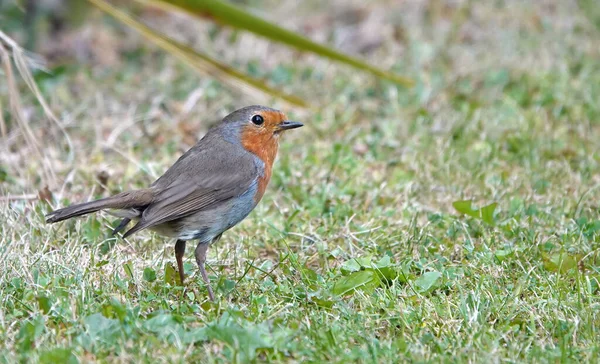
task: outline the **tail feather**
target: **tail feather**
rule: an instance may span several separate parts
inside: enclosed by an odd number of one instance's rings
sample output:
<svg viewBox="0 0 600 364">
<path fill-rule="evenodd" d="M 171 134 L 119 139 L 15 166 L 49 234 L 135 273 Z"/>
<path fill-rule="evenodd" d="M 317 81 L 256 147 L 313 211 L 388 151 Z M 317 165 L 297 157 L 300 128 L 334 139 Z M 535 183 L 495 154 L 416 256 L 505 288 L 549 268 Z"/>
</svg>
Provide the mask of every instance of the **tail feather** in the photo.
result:
<svg viewBox="0 0 600 364">
<path fill-rule="evenodd" d="M 46 223 L 53 223 L 65 220 L 74 217 L 79 216 L 98 211 L 105 208 L 112 208 L 113 203 L 110 198 L 93 201 L 70 206 L 60 209 L 54 211 L 46 215 Z"/>
<path fill-rule="evenodd" d="M 122 230 L 128 225 L 131 220 L 130 218 L 123 218 L 117 227 L 113 230 L 112 234 L 113 236 L 115 235 Z"/>
<path fill-rule="evenodd" d="M 140 190 L 123 192 L 114 196 L 94 201 L 87 202 L 70 206 L 56 210 L 46 215 L 46 223 L 53 223 L 65 220 L 74 217 L 83 215 L 105 209 L 117 209 L 140 208 L 144 208 L 152 202 L 153 194 L 152 190 L 149 189 L 145 190 Z"/>
</svg>

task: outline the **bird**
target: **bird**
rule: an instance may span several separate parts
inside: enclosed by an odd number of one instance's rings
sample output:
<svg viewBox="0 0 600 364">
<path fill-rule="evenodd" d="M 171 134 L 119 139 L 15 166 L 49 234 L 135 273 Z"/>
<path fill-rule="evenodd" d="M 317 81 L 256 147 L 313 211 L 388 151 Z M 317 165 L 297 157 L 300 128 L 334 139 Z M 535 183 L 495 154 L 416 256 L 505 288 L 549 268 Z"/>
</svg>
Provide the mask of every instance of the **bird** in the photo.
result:
<svg viewBox="0 0 600 364">
<path fill-rule="evenodd" d="M 272 169 L 278 150 L 280 137 L 284 132 L 304 126 L 300 122 L 288 120 L 284 112 L 264 106 L 254 105 L 241 108 L 229 114 L 213 127 L 191 148 L 186 152 L 161 176 L 147 188 L 127 191 L 105 198 L 73 205 L 53 211 L 46 215 L 46 223 L 52 223 L 103 210 L 122 219 L 113 231 L 113 235 L 123 230 L 133 221 L 134 225 L 122 235 L 124 239 L 146 228 L 163 236 L 176 239 L 174 251 L 181 282 L 184 282 L 183 258 L 187 241 L 196 240 L 195 257 L 200 273 L 205 284 L 211 301 L 215 300 L 205 266 L 208 247 L 219 240 L 222 234 L 245 219 L 262 199 L 272 174 Z"/>
</svg>

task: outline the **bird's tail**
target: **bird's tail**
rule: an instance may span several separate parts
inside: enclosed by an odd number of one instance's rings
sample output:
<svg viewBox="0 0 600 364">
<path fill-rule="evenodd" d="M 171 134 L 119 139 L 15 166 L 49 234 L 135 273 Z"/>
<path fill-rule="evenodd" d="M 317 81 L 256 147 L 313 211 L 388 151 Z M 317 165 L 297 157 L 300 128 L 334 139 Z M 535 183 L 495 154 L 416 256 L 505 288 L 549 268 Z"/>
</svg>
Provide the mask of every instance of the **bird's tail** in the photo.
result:
<svg viewBox="0 0 600 364">
<path fill-rule="evenodd" d="M 102 199 L 83 203 L 70 206 L 56 210 L 46 215 L 46 223 L 53 223 L 65 220 L 74 217 L 83 215 L 105 209 L 128 209 L 137 208 L 142 209 L 151 203 L 154 197 L 154 192 L 150 189 L 142 189 L 144 190 L 127 191 L 116 195 Z"/>
</svg>

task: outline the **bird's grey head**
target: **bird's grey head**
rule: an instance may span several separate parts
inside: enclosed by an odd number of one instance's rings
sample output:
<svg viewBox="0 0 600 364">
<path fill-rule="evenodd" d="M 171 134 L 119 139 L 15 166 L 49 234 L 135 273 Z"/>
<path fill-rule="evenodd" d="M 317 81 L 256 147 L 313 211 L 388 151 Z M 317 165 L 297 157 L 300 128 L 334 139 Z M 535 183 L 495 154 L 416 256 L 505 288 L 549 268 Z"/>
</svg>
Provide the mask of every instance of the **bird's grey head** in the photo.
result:
<svg viewBox="0 0 600 364">
<path fill-rule="evenodd" d="M 231 113 L 224 118 L 221 124 L 221 128 L 223 133 L 230 137 L 237 136 L 238 140 L 244 135 L 273 135 L 277 136 L 283 131 L 304 126 L 298 122 L 289 121 L 284 113 L 278 110 L 264 106 L 258 105 L 254 105 L 239 109 Z"/>
</svg>

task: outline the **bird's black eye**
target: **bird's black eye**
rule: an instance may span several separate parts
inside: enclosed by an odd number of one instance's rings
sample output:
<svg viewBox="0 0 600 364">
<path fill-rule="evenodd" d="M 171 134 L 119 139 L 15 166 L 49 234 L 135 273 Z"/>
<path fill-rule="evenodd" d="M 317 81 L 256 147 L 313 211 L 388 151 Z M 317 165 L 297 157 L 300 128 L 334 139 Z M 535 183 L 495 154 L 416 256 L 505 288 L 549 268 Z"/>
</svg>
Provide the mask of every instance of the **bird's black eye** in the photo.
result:
<svg viewBox="0 0 600 364">
<path fill-rule="evenodd" d="M 264 122 L 264 120 L 262 116 L 260 115 L 254 115 L 251 120 L 255 125 L 262 125 Z"/>
</svg>

